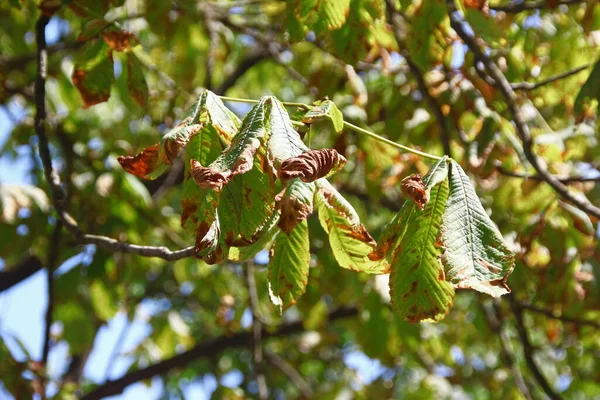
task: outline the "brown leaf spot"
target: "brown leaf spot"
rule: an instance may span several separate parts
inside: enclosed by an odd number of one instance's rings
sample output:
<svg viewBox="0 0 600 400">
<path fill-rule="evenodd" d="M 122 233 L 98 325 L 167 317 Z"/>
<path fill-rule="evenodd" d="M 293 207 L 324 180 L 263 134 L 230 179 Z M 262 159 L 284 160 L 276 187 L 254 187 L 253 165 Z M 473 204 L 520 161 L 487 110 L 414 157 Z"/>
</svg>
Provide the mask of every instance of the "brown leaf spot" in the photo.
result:
<svg viewBox="0 0 600 400">
<path fill-rule="evenodd" d="M 198 204 L 193 200 L 183 198 L 181 202 L 182 208 L 181 221 L 181 225 L 184 226 L 189 217 L 196 213 L 196 212 L 198 208 Z"/>
<path fill-rule="evenodd" d="M 295 157 L 288 158 L 281 163 L 278 172 L 279 179 L 284 183 L 295 178 L 299 178 L 305 182 L 312 182 L 318 179 L 326 176 L 341 169 L 346 164 L 346 159 L 334 149 L 322 149 L 318 150 L 309 150 Z"/>
<path fill-rule="evenodd" d="M 55 12 L 59 10 L 62 4 L 62 0 L 42 0 L 39 6 L 40 10 L 41 10 L 43 15 L 49 17 L 51 17 Z"/>
<path fill-rule="evenodd" d="M 429 195 L 426 190 L 424 183 L 422 181 L 421 175 L 417 174 L 412 174 L 402 180 L 401 184 L 401 188 L 405 196 L 412 200 L 422 211 L 429 201 Z"/>
<path fill-rule="evenodd" d="M 159 145 L 155 144 L 144 149 L 141 152 L 134 156 L 122 156 L 118 158 L 118 160 L 122 167 L 128 172 L 139 177 L 144 178 L 155 170 L 159 163 Z"/>
<path fill-rule="evenodd" d="M 79 91 L 81 95 L 84 102 L 84 109 L 94 105 L 108 100 L 110 96 L 110 87 L 104 90 L 97 91 L 93 91 L 88 88 L 86 81 L 87 71 L 80 69 L 74 69 L 72 75 L 72 81 L 74 85 Z M 109 57 L 112 58 L 112 54 L 109 54 Z"/>
<path fill-rule="evenodd" d="M 112 50 L 119 51 L 123 51 L 132 47 L 133 47 L 139 43 L 139 41 L 136 36 L 132 33 L 128 31 L 124 30 L 114 30 L 112 31 L 106 31 L 102 32 L 102 37 Z"/>
<path fill-rule="evenodd" d="M 307 219 L 309 215 L 313 213 L 313 208 L 311 204 L 307 204 L 297 199 L 285 195 L 286 190 L 285 189 L 276 196 L 276 208 L 282 212 L 279 220 L 278 225 L 285 233 L 290 234 L 296 225 L 302 221 Z"/>
</svg>

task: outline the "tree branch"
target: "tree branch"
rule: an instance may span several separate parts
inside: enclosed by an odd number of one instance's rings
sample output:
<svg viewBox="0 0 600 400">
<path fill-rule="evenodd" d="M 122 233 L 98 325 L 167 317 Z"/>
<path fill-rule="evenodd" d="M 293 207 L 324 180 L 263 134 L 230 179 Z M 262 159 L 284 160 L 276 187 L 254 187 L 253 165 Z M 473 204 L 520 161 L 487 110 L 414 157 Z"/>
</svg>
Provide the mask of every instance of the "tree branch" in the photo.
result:
<svg viewBox="0 0 600 400">
<path fill-rule="evenodd" d="M 593 63 L 588 63 L 572 70 L 561 73 L 535 83 L 526 82 L 522 82 L 510 84 L 513 90 L 531 91 L 543 86 L 557 81 L 574 75 L 579 73 L 585 70 L 594 65 Z"/>
<path fill-rule="evenodd" d="M 508 299 L 515 317 L 517 330 L 521 341 L 526 362 L 536 381 L 549 398 L 553 400 L 557 400 L 562 398 L 553 389 L 537 365 L 534 358 L 534 350 L 529 338 L 523 319 L 523 314 L 522 309 L 513 295 L 507 295 Z"/>
<path fill-rule="evenodd" d="M 278 355 L 265 349 L 265 356 L 268 361 L 282 371 L 294 384 L 302 394 L 305 398 L 309 399 L 313 397 L 313 393 L 311 387 L 296 369 L 284 359 Z"/>
<path fill-rule="evenodd" d="M 451 21 L 451 26 L 475 55 L 477 59 L 481 61 L 485 67 L 488 73 L 494 80 L 498 88 L 504 96 L 516 128 L 516 132 L 523 144 L 523 150 L 526 157 L 538 174 L 542 180 L 549 184 L 558 194 L 582 210 L 596 217 L 600 218 L 600 209 L 593 205 L 584 197 L 577 196 L 571 193 L 568 187 L 547 171 L 543 161 L 533 152 L 533 140 L 530 133 L 529 128 L 524 119 L 517 104 L 518 100 L 515 92 L 501 70 L 484 52 L 477 43 L 474 37 L 468 35 L 464 29 L 463 25 L 464 21 L 459 18 L 455 12 L 450 15 Z"/>
<path fill-rule="evenodd" d="M 249 260 L 246 264 L 246 275 L 248 287 L 249 301 L 253 319 L 252 320 L 252 334 L 251 342 L 255 373 L 255 378 L 257 383 L 259 399 L 264 400 L 268 398 L 268 390 L 264 374 L 263 352 L 262 343 L 262 324 L 259 318 L 258 307 L 258 297 L 255 278 L 255 270 L 253 261 Z"/>
<path fill-rule="evenodd" d="M 537 180 L 538 181 L 545 181 L 540 175 L 534 174 L 529 174 L 522 172 L 510 171 L 506 169 L 500 165 L 495 165 L 498 172 L 504 175 L 517 178 Z M 600 182 L 600 176 L 595 177 L 573 176 L 559 176 L 555 175 L 555 178 L 562 183 L 566 184 L 578 182 Z"/>
<path fill-rule="evenodd" d="M 530 10 L 549 9 L 553 8 L 547 0 L 537 0 L 535 1 L 523 1 L 518 3 L 516 2 L 501 6 L 490 6 L 490 10 L 501 11 L 508 13 L 518 13 L 524 11 Z M 582 0 L 560 0 L 557 5 L 570 5 L 584 2 Z"/>
<path fill-rule="evenodd" d="M 557 314 L 550 310 L 534 306 L 528 303 L 520 302 L 519 307 L 528 311 L 544 315 L 549 318 L 559 320 L 566 323 L 571 323 L 577 325 L 585 326 L 589 326 L 600 330 L 600 322 L 590 320 L 586 320 Z"/>
<path fill-rule="evenodd" d="M 247 331 L 235 334 L 231 336 L 222 336 L 198 345 L 190 350 L 158 363 L 136 371 L 131 372 L 116 380 L 107 382 L 82 397 L 81 400 L 94 400 L 122 393 L 125 388 L 130 385 L 141 380 L 148 379 L 154 376 L 164 374 L 175 368 L 180 368 L 199 358 L 209 357 L 214 356 L 226 349 L 245 347 L 247 346 L 252 336 L 252 332 Z M 263 330 L 262 334 L 264 338 L 274 338 L 292 335 L 304 331 L 302 319 L 294 322 L 288 323 L 283 325 L 278 329 L 274 331 Z M 329 313 L 328 318 L 330 323 L 340 319 L 357 316 L 357 307 L 344 307 Z"/>
<path fill-rule="evenodd" d="M 0 293 L 23 281 L 43 268 L 43 266 L 39 258 L 30 254 L 17 264 L 11 267 L 6 268 L 6 270 L 0 272 Z"/>
<path fill-rule="evenodd" d="M 529 389 L 522 375 L 514 354 L 514 350 L 509 337 L 503 326 L 504 321 L 500 312 L 500 311 L 495 303 L 488 304 L 481 304 L 486 316 L 489 327 L 492 332 L 497 334 L 499 338 L 503 355 L 506 362 L 513 373 L 515 384 L 526 400 L 533 400 Z"/>
</svg>

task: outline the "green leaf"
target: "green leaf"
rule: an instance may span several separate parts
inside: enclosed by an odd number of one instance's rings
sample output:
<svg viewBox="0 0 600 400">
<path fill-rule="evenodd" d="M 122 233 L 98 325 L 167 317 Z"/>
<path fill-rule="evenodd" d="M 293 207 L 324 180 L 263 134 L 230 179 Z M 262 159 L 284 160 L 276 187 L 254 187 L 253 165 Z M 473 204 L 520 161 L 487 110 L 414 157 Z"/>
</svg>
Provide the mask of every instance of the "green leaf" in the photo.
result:
<svg viewBox="0 0 600 400">
<path fill-rule="evenodd" d="M 384 260 L 370 257 L 375 251 L 376 243 L 362 224 L 355 210 L 331 184 L 326 179 L 320 179 L 315 182 L 317 189 L 315 197 L 320 223 L 329 236 L 329 240 L 334 256 L 341 267 L 361 272 L 376 274 L 386 273 L 389 269 L 389 265 Z"/>
<path fill-rule="evenodd" d="M 96 40 L 96 41 L 85 44 L 83 53 L 75 62 L 72 77 L 72 81 L 79 91 L 84 102 L 84 108 L 106 101 L 110 96 L 111 85 L 114 81 L 112 50 L 103 40 Z"/>
<path fill-rule="evenodd" d="M 95 280 L 90 286 L 89 289 L 90 299 L 96 315 L 105 322 L 110 320 L 119 310 L 118 304 L 115 300 L 114 295 L 109 289 L 106 284 L 99 280 Z"/>
<path fill-rule="evenodd" d="M 445 249 L 443 260 L 447 279 L 458 288 L 470 288 L 496 297 L 511 292 L 505 282 L 514 267 L 514 254 L 509 250 L 500 233 L 485 211 L 468 177 L 458 163 L 452 160 L 450 165 L 449 176 L 449 184 L 450 192 L 442 225 L 442 242 Z"/>
<path fill-rule="evenodd" d="M 401 247 L 400 244 L 404 238 L 408 228 L 406 222 L 410 219 L 417 208 L 410 207 L 415 204 L 407 199 L 400 211 L 396 214 L 392 220 L 385 228 L 381 235 L 377 249 L 369 256 L 373 259 L 385 259 L 390 265 L 396 254 Z M 447 178 L 448 172 L 448 158 L 444 157 L 433 165 L 428 173 L 422 180 L 431 199 L 431 188 L 437 185 Z"/>
<path fill-rule="evenodd" d="M 596 100 L 600 103 L 600 60 L 598 60 L 585 83 L 581 88 L 575 100 L 574 108 L 575 114 L 580 114 L 583 110 L 583 106 L 590 100 Z"/>
<path fill-rule="evenodd" d="M 423 211 L 419 210 L 416 204 L 407 201 L 403 207 L 410 210 L 409 216 L 401 221 L 403 227 L 399 230 L 406 232 L 397 252 L 393 258 L 390 279 L 390 291 L 392 306 L 399 317 L 410 322 L 416 322 L 427 319 L 438 321 L 442 319 L 449 310 L 452 304 L 454 296 L 454 287 L 445 280 L 443 268 L 440 259 L 442 252 L 441 246 L 438 242 L 438 237 L 448 193 L 448 182 L 445 177 L 441 182 L 430 188 L 430 200 Z M 431 183 L 435 182 L 436 173 L 440 169 L 432 169 L 428 175 L 424 178 L 424 182 Z"/>
<path fill-rule="evenodd" d="M 329 136 L 332 131 L 337 134 L 341 133 L 344 127 L 343 115 L 336 105 L 331 100 L 325 100 L 318 103 L 307 112 L 302 118 L 302 122 L 310 125 L 310 129 L 309 133 L 311 140 L 316 137 L 320 137 L 324 135 Z"/>
<path fill-rule="evenodd" d="M 275 238 L 280 231 L 277 225 L 280 217 L 280 212 L 276 211 L 272 216 L 268 223 L 257 233 L 258 240 L 249 245 L 241 247 L 230 247 L 229 260 L 241 262 L 250 259 L 254 257 L 262 250 L 270 247 Z"/>
<path fill-rule="evenodd" d="M 269 158 L 278 170 L 282 162 L 289 158 L 295 157 L 304 152 L 309 150 L 293 127 L 289 115 L 282 104 L 275 97 L 270 97 L 270 115 L 268 127 L 268 140 L 267 145 Z"/>
<path fill-rule="evenodd" d="M 278 307 L 280 314 L 284 310 L 295 304 L 305 291 L 308 279 L 310 260 L 310 253 L 307 221 L 302 221 L 292 230 L 289 235 L 284 232 L 280 232 L 277 236 L 271 252 L 270 261 L 268 267 L 268 282 L 270 298 L 274 305 Z"/>
<path fill-rule="evenodd" d="M 127 66 L 127 78 L 129 94 L 132 96 L 141 107 L 146 107 L 149 95 L 149 90 L 143 72 L 143 66 L 133 52 L 126 52 Z"/>
</svg>

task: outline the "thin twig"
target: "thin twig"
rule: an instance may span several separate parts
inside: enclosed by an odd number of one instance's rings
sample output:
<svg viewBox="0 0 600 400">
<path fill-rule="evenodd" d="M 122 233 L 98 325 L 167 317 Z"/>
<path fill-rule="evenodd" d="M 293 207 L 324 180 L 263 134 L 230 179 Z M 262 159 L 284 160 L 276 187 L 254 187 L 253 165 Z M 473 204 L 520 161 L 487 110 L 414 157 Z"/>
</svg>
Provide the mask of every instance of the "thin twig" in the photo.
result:
<svg viewBox="0 0 600 400">
<path fill-rule="evenodd" d="M 284 359 L 276 354 L 268 350 L 265 350 L 265 358 L 271 363 L 278 368 L 290 379 L 302 394 L 304 397 L 308 399 L 313 397 L 313 393 L 311 387 L 297 370 L 289 363 Z"/>
<path fill-rule="evenodd" d="M 545 79 L 535 83 L 526 82 L 512 83 L 511 86 L 513 90 L 531 91 L 543 86 L 574 75 L 579 73 L 589 68 L 595 64 L 591 63 L 588 63 L 572 70 L 561 73 Z"/>
<path fill-rule="evenodd" d="M 124 343 L 128 333 L 131 326 L 128 317 L 126 316 L 125 323 L 119 334 L 116 342 L 111 352 L 110 357 L 106 366 L 104 374 L 104 381 L 106 382 L 110 378 L 110 374 L 117 359 L 119 355 L 121 349 Z"/>
<path fill-rule="evenodd" d="M 495 303 L 488 304 L 480 303 L 485 313 L 487 321 L 491 331 L 497 334 L 499 338 L 503 355 L 506 362 L 513 373 L 514 380 L 517 387 L 525 399 L 529 400 L 533 400 L 531 393 L 522 375 L 515 356 L 513 347 L 509 337 L 503 325 L 505 324 L 500 311 Z"/>
<path fill-rule="evenodd" d="M 534 349 L 529 339 L 528 334 L 523 319 L 523 311 L 518 302 L 513 295 L 507 295 L 514 315 L 515 316 L 516 326 L 523 349 L 524 356 L 527 364 L 536 381 L 548 397 L 553 400 L 561 399 L 561 397 L 556 393 L 540 370 L 534 358 Z"/>
<path fill-rule="evenodd" d="M 510 171 L 506 169 L 500 165 L 497 165 L 496 168 L 498 172 L 504 175 L 517 178 L 526 179 L 530 179 L 538 181 L 545 181 L 540 175 L 534 174 L 529 174 L 522 172 Z M 578 182 L 600 182 L 600 176 L 593 177 L 575 176 L 559 176 L 555 175 L 554 177 L 560 182 L 566 184 Z"/>
<path fill-rule="evenodd" d="M 252 313 L 252 330 L 253 334 L 251 342 L 253 356 L 255 377 L 258 388 L 259 399 L 264 400 L 268 398 L 268 390 L 264 374 L 264 370 L 262 336 L 262 324 L 258 316 L 258 297 L 255 278 L 255 270 L 253 260 L 246 261 L 246 274 L 248 289 L 250 309 Z"/>
<path fill-rule="evenodd" d="M 578 325 L 585 326 L 589 326 L 600 330 L 600 322 L 597 321 L 587 320 L 557 314 L 551 310 L 546 309 L 538 307 L 528 303 L 520 302 L 519 304 L 520 308 L 536 313 L 544 315 L 549 318 L 559 320 L 563 322 Z"/>
<path fill-rule="evenodd" d="M 253 333 L 247 331 L 229 335 L 225 335 L 200 344 L 185 352 L 168 359 L 139 370 L 133 371 L 114 381 L 108 381 L 82 397 L 81 400 L 95 400 L 122 393 L 124 389 L 133 383 L 166 373 L 173 369 L 183 367 L 197 359 L 216 355 L 226 349 L 247 347 Z M 263 330 L 262 335 L 263 339 L 287 336 L 299 333 L 304 331 L 303 320 L 299 320 L 283 325 L 275 331 Z M 328 314 L 328 323 L 345 318 L 356 316 L 358 311 L 356 307 L 343 307 Z"/>
<path fill-rule="evenodd" d="M 452 27 L 478 59 L 482 62 L 488 73 L 494 80 L 498 88 L 504 96 L 516 128 L 516 132 L 523 144 L 523 150 L 527 159 L 531 164 L 541 178 L 553 188 L 561 196 L 582 210 L 600 219 L 600 209 L 592 204 L 584 197 L 574 195 L 570 192 L 568 187 L 547 171 L 543 161 L 533 152 L 533 140 L 528 126 L 517 104 L 518 101 L 517 96 L 510 84 L 501 70 L 496 64 L 479 46 L 475 38 L 467 34 L 463 26 L 464 22 L 457 16 L 457 12 L 450 15 Z"/>
</svg>

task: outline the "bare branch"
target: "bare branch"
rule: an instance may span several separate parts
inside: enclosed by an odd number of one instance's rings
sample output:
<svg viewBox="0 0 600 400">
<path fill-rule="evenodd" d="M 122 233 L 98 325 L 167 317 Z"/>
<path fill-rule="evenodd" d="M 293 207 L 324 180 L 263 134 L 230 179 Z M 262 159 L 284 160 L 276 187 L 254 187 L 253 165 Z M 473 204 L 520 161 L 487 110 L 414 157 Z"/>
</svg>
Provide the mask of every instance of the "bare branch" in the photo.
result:
<svg viewBox="0 0 600 400">
<path fill-rule="evenodd" d="M 268 390 L 264 374 L 263 352 L 262 341 L 262 324 L 258 316 L 258 298 L 255 279 L 255 270 L 253 261 L 249 260 L 246 264 L 246 275 L 248 288 L 250 308 L 252 313 L 252 333 L 253 333 L 251 342 L 256 380 L 258 388 L 259 399 L 264 400 L 268 398 Z"/>
<path fill-rule="evenodd" d="M 265 350 L 265 356 L 267 360 L 282 371 L 294 384 L 299 390 L 305 398 L 312 398 L 313 394 L 312 390 L 310 386 L 298 371 L 290 364 L 284 359 L 271 351 Z"/>
<path fill-rule="evenodd" d="M 544 315 L 549 318 L 559 320 L 563 322 L 568 323 L 584 326 L 589 326 L 600 330 L 600 322 L 597 321 L 587 320 L 571 317 L 557 314 L 551 310 L 546 309 L 538 307 L 528 303 L 520 302 L 519 307 L 528 311 Z"/>
<path fill-rule="evenodd" d="M 495 303 L 485 304 L 482 303 L 481 305 L 485 313 L 490 330 L 498 335 L 500 342 L 504 358 L 513 373 L 515 384 L 524 397 L 528 400 L 533 400 L 529 389 L 522 375 L 515 356 L 514 354 L 514 350 L 509 337 L 503 325 L 504 321 L 500 312 L 500 311 Z"/>
<path fill-rule="evenodd" d="M 4 270 L 0 272 L 0 293 L 23 281 L 43 268 L 43 265 L 38 257 L 31 255 L 25 258 L 17 264 L 11 267 L 8 267 Z"/>
<path fill-rule="evenodd" d="M 548 397 L 553 400 L 561 399 L 561 397 L 556 393 L 540 370 L 534 359 L 534 350 L 529 338 L 523 319 L 523 312 L 518 302 L 513 295 L 507 295 L 508 299 L 515 317 L 517 330 L 521 341 L 526 362 L 536 381 Z"/>
<path fill-rule="evenodd" d="M 125 388 L 133 383 L 166 373 L 173 369 L 183 367 L 195 360 L 201 358 L 214 356 L 226 349 L 238 348 L 247 346 L 253 334 L 252 332 L 247 331 L 228 336 L 221 336 L 213 340 L 200 344 L 193 348 L 185 352 L 163 361 L 145 368 L 131 372 L 116 380 L 112 381 L 108 381 L 82 397 L 81 400 L 95 400 L 122 393 Z M 262 333 L 263 338 L 273 338 L 287 336 L 302 332 L 304 331 L 303 322 L 301 319 L 284 325 L 274 331 L 263 330 Z M 344 307 L 329 313 L 328 320 L 330 323 L 340 319 L 357 316 L 357 307 Z"/>
<path fill-rule="evenodd" d="M 52 234 L 50 242 L 49 255 L 47 263 L 47 306 L 45 318 L 45 327 L 42 357 L 43 366 L 47 364 L 50 347 L 50 330 L 53 318 L 54 296 L 54 284 L 53 273 L 57 263 L 60 249 L 60 242 L 62 231 L 62 224 L 57 222 Z"/>
<path fill-rule="evenodd" d="M 534 174 L 529 174 L 522 172 L 510 171 L 506 169 L 500 165 L 495 165 L 498 172 L 504 175 L 514 177 L 516 178 L 529 179 L 540 181 L 545 181 L 540 175 Z M 600 176 L 593 177 L 575 176 L 560 176 L 554 175 L 555 178 L 562 183 L 566 184 L 578 182 L 600 182 Z"/>
<path fill-rule="evenodd" d="M 592 204 L 584 196 L 577 196 L 570 192 L 568 187 L 547 171 L 544 161 L 539 158 L 533 151 L 533 140 L 528 126 L 517 104 L 518 100 L 515 92 L 501 70 L 496 64 L 479 46 L 475 38 L 467 34 L 463 26 L 464 22 L 457 16 L 457 12 L 450 15 L 452 27 L 478 59 L 482 62 L 490 76 L 494 79 L 498 88 L 504 96 L 516 128 L 516 132 L 523 144 L 523 150 L 527 159 L 536 171 L 542 180 L 549 184 L 558 194 L 582 210 L 596 217 L 600 218 L 600 209 Z"/>
<path fill-rule="evenodd" d="M 537 0 L 533 1 L 526 1 L 510 3 L 506 5 L 500 6 L 490 6 L 490 10 L 501 11 L 508 13 L 518 13 L 523 11 L 532 10 L 547 9 L 551 9 L 551 3 L 546 0 Z M 570 5 L 574 4 L 583 3 L 583 0 L 560 0 L 557 5 Z"/>
<path fill-rule="evenodd" d="M 543 86 L 557 81 L 574 75 L 579 73 L 585 70 L 594 65 L 593 63 L 588 63 L 572 70 L 561 73 L 535 83 L 525 82 L 516 83 L 510 84 L 513 90 L 531 91 Z"/>
</svg>

